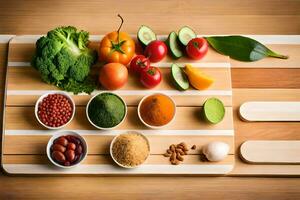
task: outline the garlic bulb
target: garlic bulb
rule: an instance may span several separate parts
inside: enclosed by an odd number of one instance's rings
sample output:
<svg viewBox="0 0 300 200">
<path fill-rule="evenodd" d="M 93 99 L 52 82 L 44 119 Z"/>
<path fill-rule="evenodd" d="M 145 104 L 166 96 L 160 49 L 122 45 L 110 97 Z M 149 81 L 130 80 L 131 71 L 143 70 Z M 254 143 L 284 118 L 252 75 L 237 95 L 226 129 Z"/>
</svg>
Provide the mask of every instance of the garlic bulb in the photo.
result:
<svg viewBox="0 0 300 200">
<path fill-rule="evenodd" d="M 223 142 L 219 142 L 218 141 L 214 142 L 211 142 L 204 146 L 202 150 L 202 152 L 206 157 L 209 161 L 220 161 L 224 159 L 228 154 L 229 150 L 229 145 Z"/>
</svg>

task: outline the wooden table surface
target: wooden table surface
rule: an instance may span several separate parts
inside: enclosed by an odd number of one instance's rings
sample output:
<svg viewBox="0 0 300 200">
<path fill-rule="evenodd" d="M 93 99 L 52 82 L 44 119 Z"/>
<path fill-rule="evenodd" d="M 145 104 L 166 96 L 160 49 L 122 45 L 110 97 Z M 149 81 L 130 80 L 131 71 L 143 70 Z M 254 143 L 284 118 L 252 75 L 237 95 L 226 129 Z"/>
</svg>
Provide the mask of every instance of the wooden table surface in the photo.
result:
<svg viewBox="0 0 300 200">
<path fill-rule="evenodd" d="M 159 34 L 168 34 L 171 30 L 180 28 L 184 24 L 192 27 L 200 34 L 300 34 L 300 0 L 273 1 L 265 0 L 242 1 L 237 0 L 219 1 L 181 1 L 177 0 L 171 1 L 111 1 L 90 0 L 82 1 L 71 0 L 43 1 L 38 0 L 18 1 L 12 0 L 8 1 L 2 0 L 0 4 L 0 34 L 42 34 L 59 25 L 73 25 L 79 28 L 87 30 L 92 34 L 104 34 L 117 28 L 119 22 L 115 14 L 120 13 L 125 19 L 123 30 L 134 34 L 142 23 L 150 26 Z M 0 199 L 26 198 L 31 199 L 46 199 L 50 198 L 63 199 L 77 198 L 82 199 L 107 199 L 111 198 L 120 199 L 164 199 L 168 198 L 181 199 L 209 199 L 213 198 L 256 199 L 297 199 L 300 195 L 300 178 L 232 177 L 10 177 L 1 173 L 0 178 Z M 241 88 L 267 89 L 273 88 L 290 89 L 300 89 L 300 69 L 294 69 L 232 69 L 232 82 L 234 90 L 234 104 L 238 103 L 237 94 L 241 92 Z M 297 123 L 290 126 L 289 130 L 285 131 L 285 126 L 279 124 L 275 126 L 271 125 L 266 126 L 268 134 L 257 134 L 254 139 L 265 139 L 269 138 L 282 139 L 300 139 L 299 131 L 300 127 Z M 0 104 L 3 104 L 4 77 L 6 64 L 7 44 L 0 44 Z M 247 127 L 235 123 L 236 139 L 236 145 L 239 146 L 242 141 L 251 138 L 251 134 L 247 132 Z M 243 164 L 238 159 L 237 164 Z"/>
</svg>

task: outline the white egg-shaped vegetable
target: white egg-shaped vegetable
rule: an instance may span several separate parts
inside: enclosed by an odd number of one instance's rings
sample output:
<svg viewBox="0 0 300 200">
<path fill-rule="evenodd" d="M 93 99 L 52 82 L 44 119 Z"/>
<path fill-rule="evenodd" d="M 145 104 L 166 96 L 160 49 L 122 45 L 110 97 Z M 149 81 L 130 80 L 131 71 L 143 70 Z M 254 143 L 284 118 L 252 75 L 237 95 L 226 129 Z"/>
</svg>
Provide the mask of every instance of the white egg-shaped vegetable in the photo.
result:
<svg viewBox="0 0 300 200">
<path fill-rule="evenodd" d="M 229 150 L 229 145 L 223 142 L 219 142 L 217 141 L 215 142 L 211 142 L 204 146 L 202 150 L 202 152 L 206 157 L 209 161 L 220 161 L 224 159 L 225 159 L 228 154 Z"/>
</svg>

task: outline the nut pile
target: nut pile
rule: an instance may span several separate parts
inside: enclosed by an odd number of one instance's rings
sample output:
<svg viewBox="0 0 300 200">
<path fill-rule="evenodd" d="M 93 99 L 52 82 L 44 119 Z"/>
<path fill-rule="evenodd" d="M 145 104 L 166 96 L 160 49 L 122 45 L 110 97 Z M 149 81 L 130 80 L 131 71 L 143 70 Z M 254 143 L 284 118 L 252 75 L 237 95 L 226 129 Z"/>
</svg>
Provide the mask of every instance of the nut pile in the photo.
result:
<svg viewBox="0 0 300 200">
<path fill-rule="evenodd" d="M 80 162 L 85 150 L 83 147 L 81 140 L 75 136 L 71 135 L 65 135 L 67 136 L 62 136 L 56 139 L 53 143 L 51 147 L 51 156 L 55 162 L 56 162 L 61 165 L 68 166 L 73 165 L 79 162 Z"/>
<path fill-rule="evenodd" d="M 186 144 L 187 143 L 182 142 L 178 144 L 177 145 L 173 144 L 169 146 L 169 149 L 167 149 L 165 154 L 163 155 L 166 157 L 170 157 L 169 161 L 170 159 L 171 164 L 176 165 L 180 164 L 180 162 L 184 161 L 184 157 L 183 156 L 188 154 L 189 149 L 188 148 Z"/>
</svg>

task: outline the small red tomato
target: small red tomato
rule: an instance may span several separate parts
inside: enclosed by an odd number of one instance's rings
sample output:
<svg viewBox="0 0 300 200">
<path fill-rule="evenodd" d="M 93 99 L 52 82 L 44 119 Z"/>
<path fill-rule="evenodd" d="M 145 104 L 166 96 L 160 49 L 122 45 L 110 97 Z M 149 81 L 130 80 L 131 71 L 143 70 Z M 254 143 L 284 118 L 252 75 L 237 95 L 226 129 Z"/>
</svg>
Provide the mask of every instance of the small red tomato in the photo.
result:
<svg viewBox="0 0 300 200">
<path fill-rule="evenodd" d="M 167 54 L 167 47 L 164 42 L 157 40 L 150 42 L 147 46 L 145 50 L 145 54 L 147 58 L 148 57 L 151 62 L 158 62 L 162 60 Z"/>
<path fill-rule="evenodd" d="M 141 75 L 140 80 L 143 85 L 148 88 L 152 88 L 156 86 L 161 82 L 162 78 L 162 76 L 160 70 L 157 68 L 152 66 L 151 65 L 147 71 L 142 71 Z"/>
<path fill-rule="evenodd" d="M 187 45 L 186 50 L 189 57 L 196 60 L 200 59 L 205 56 L 208 50 L 208 45 L 207 41 L 203 38 L 195 38 L 191 40 L 190 40 Z"/>
<path fill-rule="evenodd" d="M 142 71 L 147 70 L 150 66 L 150 60 L 143 55 L 138 55 L 136 56 L 131 60 L 130 65 L 130 70 L 137 74 L 140 74 Z"/>
</svg>

